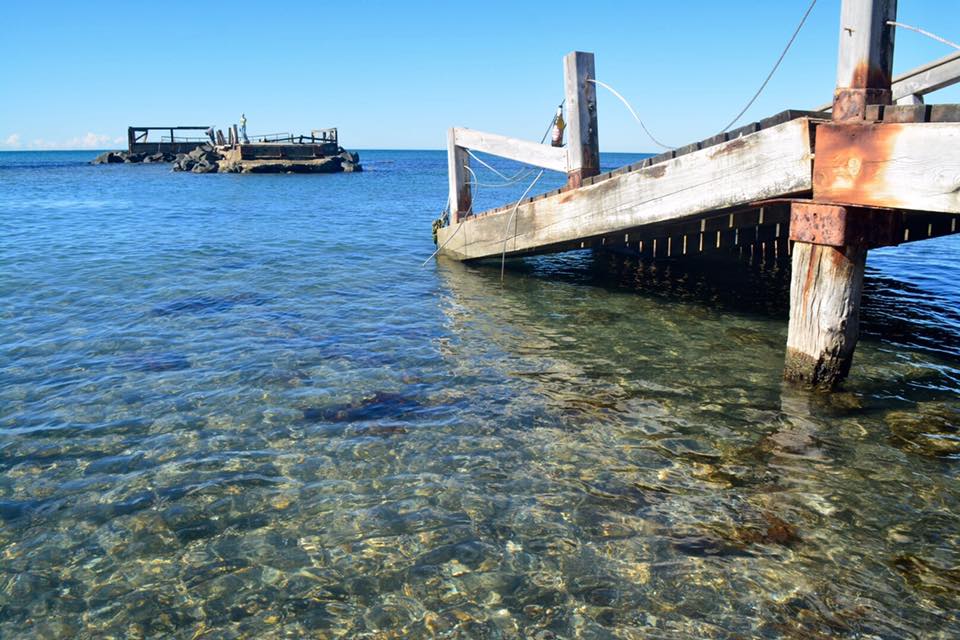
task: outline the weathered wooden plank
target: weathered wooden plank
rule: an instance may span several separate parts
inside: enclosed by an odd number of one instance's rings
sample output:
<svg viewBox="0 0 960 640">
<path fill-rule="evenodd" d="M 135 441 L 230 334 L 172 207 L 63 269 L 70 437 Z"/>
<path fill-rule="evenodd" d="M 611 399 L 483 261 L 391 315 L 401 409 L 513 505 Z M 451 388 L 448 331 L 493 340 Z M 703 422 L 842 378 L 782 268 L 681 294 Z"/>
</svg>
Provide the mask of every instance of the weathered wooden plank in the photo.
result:
<svg viewBox="0 0 960 640">
<path fill-rule="evenodd" d="M 960 51 L 933 62 L 916 68 L 895 78 L 891 88 L 893 100 L 898 102 L 902 99 L 909 96 L 921 96 L 960 82 Z"/>
<path fill-rule="evenodd" d="M 682 220 L 714 211 L 747 205 L 752 202 L 803 192 L 811 189 L 811 121 L 804 117 L 673 159 L 527 204 L 522 204 L 517 210 L 507 246 L 507 253 L 526 253 L 588 237 L 614 233 L 651 224 Z M 443 252 L 460 260 L 499 256 L 503 248 L 507 222 L 512 210 L 468 220 L 469 229 L 454 236 L 455 226 L 442 228 L 438 235 L 441 244 L 450 239 Z"/>
<path fill-rule="evenodd" d="M 929 122 L 960 122 L 960 105 L 956 104 L 935 104 L 929 106 Z"/>
<path fill-rule="evenodd" d="M 497 134 L 478 131 L 465 128 L 453 128 L 454 144 L 461 147 L 474 150 L 509 159 L 519 162 L 560 172 L 567 172 L 567 153 L 565 149 L 509 137 Z"/>
<path fill-rule="evenodd" d="M 960 123 L 916 123 L 884 124 L 822 124 L 817 129 L 816 154 L 813 183 L 814 199 L 826 202 L 835 202 L 902 209 L 954 213 L 960 212 L 960 132 Z"/>
<path fill-rule="evenodd" d="M 882 121 L 885 123 L 921 123 L 927 121 L 927 117 L 928 107 L 922 104 L 914 105 L 888 105 L 882 107 Z"/>
<path fill-rule="evenodd" d="M 568 114 L 568 137 L 566 167 L 568 174 L 568 184 L 573 187 L 579 187 L 584 179 L 598 174 L 600 169 L 596 91 L 596 85 L 588 80 L 596 79 L 594 57 L 592 53 L 575 51 L 566 55 L 563 60 L 566 109 Z"/>
<path fill-rule="evenodd" d="M 891 86 L 891 93 L 893 101 L 898 102 L 906 97 L 914 95 L 923 96 L 940 89 L 960 82 L 960 52 L 946 56 L 938 60 L 921 66 L 894 77 Z M 832 107 L 832 102 L 820 106 L 814 111 L 821 112 L 829 111 Z"/>
</svg>

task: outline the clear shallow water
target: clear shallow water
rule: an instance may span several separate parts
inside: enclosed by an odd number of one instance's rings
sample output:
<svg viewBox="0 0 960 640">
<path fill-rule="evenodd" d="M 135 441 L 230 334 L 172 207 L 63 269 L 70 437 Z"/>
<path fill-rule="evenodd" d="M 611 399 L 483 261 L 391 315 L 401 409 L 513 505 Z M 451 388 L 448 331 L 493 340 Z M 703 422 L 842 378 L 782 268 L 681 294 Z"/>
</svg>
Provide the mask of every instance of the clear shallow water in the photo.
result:
<svg viewBox="0 0 960 640">
<path fill-rule="evenodd" d="M 958 238 L 949 238 L 874 252 L 870 258 L 862 339 L 845 393 L 811 397 L 779 383 L 786 329 L 786 272 L 775 265 L 686 263 L 647 265 L 586 253 L 515 263 L 501 286 L 498 266 L 465 266 L 442 260 L 419 267 L 433 249 L 428 226 L 445 199 L 445 154 L 438 152 L 365 152 L 363 174 L 323 176 L 182 175 L 160 165 L 88 167 L 83 153 L 0 153 L 0 637 L 380 637 L 687 638 L 759 637 L 946 638 L 960 635 L 960 494 L 957 489 L 960 359 Z M 509 198 L 486 189 L 483 207 Z"/>
</svg>

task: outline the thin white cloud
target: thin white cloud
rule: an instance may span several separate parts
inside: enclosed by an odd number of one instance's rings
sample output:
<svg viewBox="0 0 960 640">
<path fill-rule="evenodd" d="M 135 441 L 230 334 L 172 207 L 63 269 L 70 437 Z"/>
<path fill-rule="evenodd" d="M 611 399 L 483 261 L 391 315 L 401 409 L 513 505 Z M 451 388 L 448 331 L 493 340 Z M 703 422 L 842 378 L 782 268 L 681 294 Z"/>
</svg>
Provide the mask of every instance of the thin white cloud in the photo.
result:
<svg viewBox="0 0 960 640">
<path fill-rule="evenodd" d="M 88 132 L 84 136 L 70 139 L 63 147 L 67 149 L 94 149 L 103 148 L 111 144 L 111 137 L 107 135 Z"/>
<path fill-rule="evenodd" d="M 117 148 L 123 145 L 124 139 L 104 134 L 89 132 L 84 135 L 67 139 L 53 140 L 42 138 L 34 138 L 28 143 L 22 140 L 21 135 L 16 133 L 10 135 L 0 143 L 0 148 L 15 149 L 48 150 L 96 149 Z"/>
</svg>

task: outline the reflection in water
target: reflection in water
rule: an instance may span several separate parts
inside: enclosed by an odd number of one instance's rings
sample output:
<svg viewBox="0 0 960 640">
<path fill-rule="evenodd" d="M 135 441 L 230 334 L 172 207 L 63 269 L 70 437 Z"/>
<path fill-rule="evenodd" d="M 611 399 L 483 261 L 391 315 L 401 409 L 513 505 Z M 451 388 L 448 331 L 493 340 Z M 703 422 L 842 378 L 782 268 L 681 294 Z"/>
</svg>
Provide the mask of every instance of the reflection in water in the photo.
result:
<svg viewBox="0 0 960 640">
<path fill-rule="evenodd" d="M 33 198 L 52 198 L 59 189 L 111 193 L 118 205 L 40 216 L 0 192 L 0 294 L 0 454 L 0 636 L 5 638 L 476 637 L 503 638 L 956 637 L 960 575 L 958 472 L 958 290 L 896 278 L 896 253 L 882 254 L 869 273 L 862 339 L 846 392 L 813 396 L 781 384 L 788 276 L 782 266 L 711 261 L 644 264 L 590 252 L 512 263 L 501 285 L 498 266 L 467 266 L 443 260 L 416 268 L 431 249 L 423 199 L 401 200 L 413 185 L 445 195 L 446 154 L 371 153 L 369 173 L 305 182 L 296 177 L 172 176 L 160 167 L 107 170 L 69 165 L 54 180 L 32 166 L 21 180 Z M 364 236 L 355 224 L 374 211 L 392 227 L 391 251 L 370 249 L 383 240 Z M 377 173 L 377 160 L 397 162 Z"/>
</svg>

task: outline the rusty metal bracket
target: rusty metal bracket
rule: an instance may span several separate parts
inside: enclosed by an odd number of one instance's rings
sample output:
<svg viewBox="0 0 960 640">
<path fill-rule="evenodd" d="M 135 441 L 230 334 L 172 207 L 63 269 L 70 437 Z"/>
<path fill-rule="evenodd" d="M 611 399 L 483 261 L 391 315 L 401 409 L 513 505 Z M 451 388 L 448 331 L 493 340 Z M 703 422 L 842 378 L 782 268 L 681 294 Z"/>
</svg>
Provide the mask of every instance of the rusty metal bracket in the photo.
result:
<svg viewBox="0 0 960 640">
<path fill-rule="evenodd" d="M 791 204 L 790 240 L 837 247 L 856 246 L 871 248 L 897 245 L 903 240 L 903 215 L 901 211 L 890 209 L 868 208 L 844 204 L 794 200 Z"/>
<path fill-rule="evenodd" d="M 868 107 L 872 105 L 890 105 L 892 93 L 889 89 L 865 88 L 844 88 L 835 90 L 832 113 L 834 122 L 854 122 L 868 120 Z"/>
</svg>

